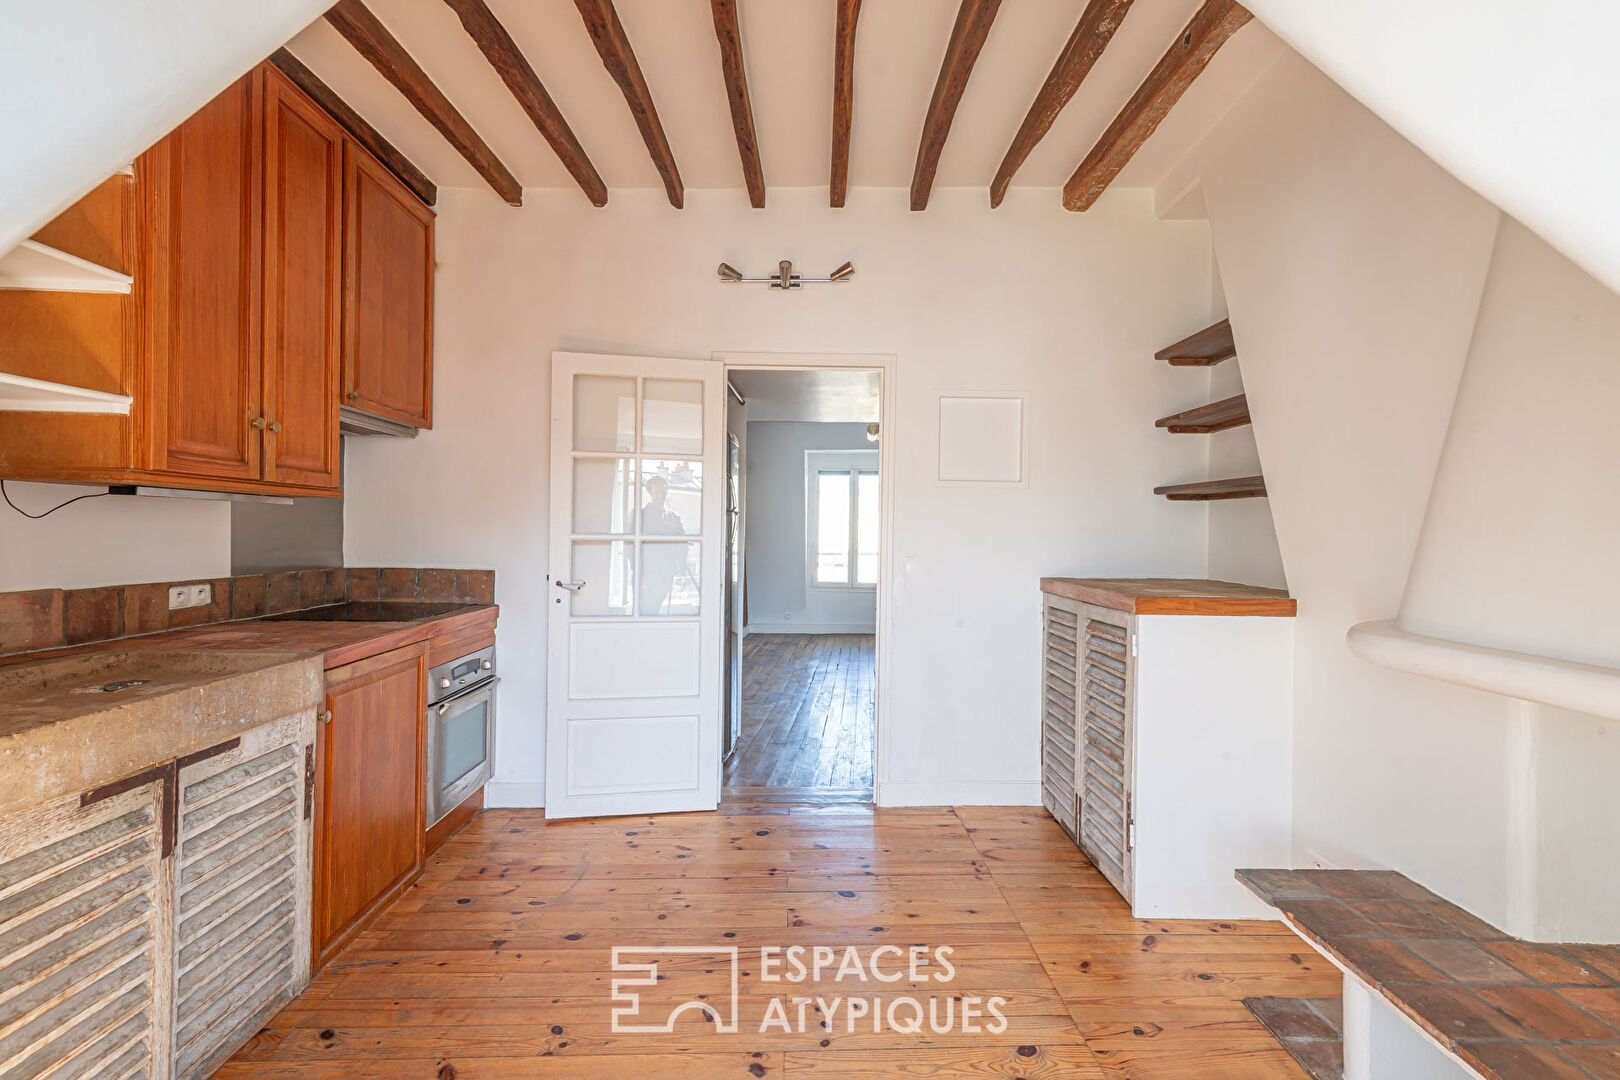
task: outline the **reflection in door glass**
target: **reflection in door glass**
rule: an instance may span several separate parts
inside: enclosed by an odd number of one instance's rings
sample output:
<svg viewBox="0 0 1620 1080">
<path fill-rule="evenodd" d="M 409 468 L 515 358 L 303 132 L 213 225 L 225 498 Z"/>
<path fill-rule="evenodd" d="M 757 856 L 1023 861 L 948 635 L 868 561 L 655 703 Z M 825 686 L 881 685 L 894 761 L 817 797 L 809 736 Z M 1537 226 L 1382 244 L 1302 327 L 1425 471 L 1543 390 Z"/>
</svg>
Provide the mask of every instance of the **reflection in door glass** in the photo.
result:
<svg viewBox="0 0 1620 1080">
<path fill-rule="evenodd" d="M 702 463 L 697 461 L 644 459 L 642 463 L 641 532 L 644 536 L 675 535 L 698 535 L 702 525 Z"/>
<path fill-rule="evenodd" d="M 641 563 L 640 614 L 644 616 L 673 615 L 697 615 L 700 611 L 700 543 L 648 541 L 642 544 Z"/>
</svg>

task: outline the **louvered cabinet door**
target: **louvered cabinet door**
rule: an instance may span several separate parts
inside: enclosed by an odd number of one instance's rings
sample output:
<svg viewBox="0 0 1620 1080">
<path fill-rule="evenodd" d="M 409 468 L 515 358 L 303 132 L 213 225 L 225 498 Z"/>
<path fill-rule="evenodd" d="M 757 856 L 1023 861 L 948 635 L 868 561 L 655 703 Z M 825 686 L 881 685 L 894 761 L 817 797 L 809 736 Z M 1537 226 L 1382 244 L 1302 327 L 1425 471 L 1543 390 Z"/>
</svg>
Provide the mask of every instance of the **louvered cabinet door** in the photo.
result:
<svg viewBox="0 0 1620 1080">
<path fill-rule="evenodd" d="M 173 870 L 175 895 L 174 964 L 175 982 L 174 1075 L 185 1080 L 206 1075 L 309 982 L 310 809 L 313 719 L 309 713 L 252 730 L 233 748 L 181 766 L 178 781 L 179 838 Z"/>
<path fill-rule="evenodd" d="M 1042 686 L 1042 732 L 1041 755 L 1043 805 L 1073 838 L 1078 836 L 1077 776 L 1078 772 L 1077 733 L 1079 666 L 1079 606 L 1057 598 L 1047 598 L 1044 611 Z"/>
<path fill-rule="evenodd" d="M 167 894 L 161 852 L 162 784 L 154 779 L 139 787 L 85 803 L 74 795 L 0 821 L 0 1077 L 60 1080 L 127 1080 L 160 1077 L 167 1062 L 167 962 L 162 940 Z"/>
<path fill-rule="evenodd" d="M 1133 898 L 1132 846 L 1133 722 L 1134 698 L 1131 617 L 1125 614 L 1089 605 L 1081 605 L 1080 800 L 1079 842 L 1086 854 L 1128 902 Z"/>
</svg>

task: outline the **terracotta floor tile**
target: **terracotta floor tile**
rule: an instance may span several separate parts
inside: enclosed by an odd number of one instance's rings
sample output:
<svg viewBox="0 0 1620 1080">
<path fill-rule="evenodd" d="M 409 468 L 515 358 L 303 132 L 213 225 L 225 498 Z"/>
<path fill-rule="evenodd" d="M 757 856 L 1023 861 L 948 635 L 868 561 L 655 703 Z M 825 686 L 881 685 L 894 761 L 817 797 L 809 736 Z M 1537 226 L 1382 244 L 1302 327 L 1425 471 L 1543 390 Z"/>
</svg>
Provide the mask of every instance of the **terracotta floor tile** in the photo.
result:
<svg viewBox="0 0 1620 1080">
<path fill-rule="evenodd" d="M 1620 1032 L 1598 1020 L 1563 998 L 1558 992 L 1537 987 L 1517 986 L 1479 987 L 1475 990 L 1480 997 L 1542 1038 L 1552 1040 L 1587 1040 L 1620 1039 Z"/>
<path fill-rule="evenodd" d="M 1611 981 L 1602 973 L 1580 963 L 1557 946 L 1518 941 L 1489 942 L 1485 947 L 1534 979 L 1544 983 L 1583 985 L 1606 985 Z"/>
<path fill-rule="evenodd" d="M 1453 904 L 1446 902 L 1420 905 L 1419 910 L 1466 936 L 1481 940 L 1500 940 L 1508 938 L 1501 930 Z"/>
<path fill-rule="evenodd" d="M 1561 1053 L 1586 1069 L 1598 1080 L 1620 1080 L 1620 1046 L 1611 1045 L 1560 1046 Z"/>
<path fill-rule="evenodd" d="M 1395 983 L 1386 988 L 1397 1000 L 1398 1007 L 1453 1042 L 1478 1039 L 1524 1039 L 1529 1033 L 1513 1019 L 1494 1008 L 1465 987 L 1454 985 L 1432 985 Z"/>
<path fill-rule="evenodd" d="M 1343 936 L 1377 936 L 1381 934 L 1380 928 L 1337 900 L 1282 899 L 1275 905 L 1308 932 L 1325 939 L 1332 939 Z"/>
<path fill-rule="evenodd" d="M 1570 945 L 1565 947 L 1565 951 L 1584 965 L 1599 971 L 1608 976 L 1613 982 L 1620 983 L 1620 946 L 1608 945 Z"/>
<path fill-rule="evenodd" d="M 1270 997 L 1266 998 L 1247 998 L 1243 1002 L 1269 1030 L 1280 1039 L 1294 1038 L 1333 1039 L 1340 1033 L 1331 1025 L 1304 999 Z"/>
<path fill-rule="evenodd" d="M 1620 987 L 1566 987 L 1559 991 L 1562 996 L 1607 1024 L 1620 1029 Z"/>
<path fill-rule="evenodd" d="M 1592 1080 L 1590 1076 L 1550 1047 L 1541 1045 L 1505 1042 L 1465 1043 L 1458 1048 L 1459 1055 L 1486 1075 L 1504 1080 Z"/>
<path fill-rule="evenodd" d="M 1405 946 L 1451 978 L 1466 983 L 1514 984 L 1532 981 L 1527 976 L 1499 957 L 1491 953 L 1472 941 L 1458 937 L 1440 939 L 1410 938 L 1401 941 Z"/>
<path fill-rule="evenodd" d="M 1390 936 L 1449 937 L 1457 934 L 1457 930 L 1425 913 L 1422 906 L 1403 900 L 1352 900 L 1345 903 L 1353 911 L 1377 925 Z"/>
<path fill-rule="evenodd" d="M 1311 882 L 1320 886 L 1331 895 L 1343 899 L 1388 899 L 1396 897 L 1384 882 L 1364 871 L 1348 870 L 1313 870 L 1303 872 Z"/>
<path fill-rule="evenodd" d="M 1322 887 L 1305 877 L 1303 872 L 1290 870 L 1258 869 L 1238 870 L 1239 878 L 1269 902 L 1281 899 L 1323 899 L 1331 896 Z"/>
<path fill-rule="evenodd" d="M 1446 982 L 1443 974 L 1393 940 L 1385 938 L 1347 937 L 1333 943 L 1333 949 L 1344 961 L 1346 965 L 1367 981 L 1379 984 L 1390 982 Z"/>
</svg>

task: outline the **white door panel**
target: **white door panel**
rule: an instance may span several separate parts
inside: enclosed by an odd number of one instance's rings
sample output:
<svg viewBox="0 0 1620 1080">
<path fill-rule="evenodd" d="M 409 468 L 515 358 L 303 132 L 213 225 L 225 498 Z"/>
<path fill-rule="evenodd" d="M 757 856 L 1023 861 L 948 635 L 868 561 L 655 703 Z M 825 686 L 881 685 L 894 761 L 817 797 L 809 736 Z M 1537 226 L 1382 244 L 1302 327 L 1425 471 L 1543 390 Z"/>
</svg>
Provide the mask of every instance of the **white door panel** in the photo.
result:
<svg viewBox="0 0 1620 1080">
<path fill-rule="evenodd" d="M 723 365 L 714 361 L 555 352 L 553 356 L 547 758 L 547 813 L 554 818 L 713 809 L 719 796 L 723 612 L 725 399 Z"/>
</svg>

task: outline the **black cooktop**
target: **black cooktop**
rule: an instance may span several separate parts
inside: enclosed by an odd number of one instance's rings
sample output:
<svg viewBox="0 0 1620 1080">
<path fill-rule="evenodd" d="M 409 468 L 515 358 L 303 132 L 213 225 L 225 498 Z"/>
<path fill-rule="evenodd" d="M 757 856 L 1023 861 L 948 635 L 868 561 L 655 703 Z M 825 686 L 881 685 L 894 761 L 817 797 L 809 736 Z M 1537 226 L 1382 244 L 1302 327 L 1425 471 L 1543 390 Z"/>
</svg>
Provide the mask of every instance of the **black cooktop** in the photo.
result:
<svg viewBox="0 0 1620 1080">
<path fill-rule="evenodd" d="M 352 601 L 271 615 L 264 621 L 400 622 L 410 622 L 439 617 L 471 608 L 476 605 L 450 602 L 385 601 L 375 602 Z"/>
</svg>

